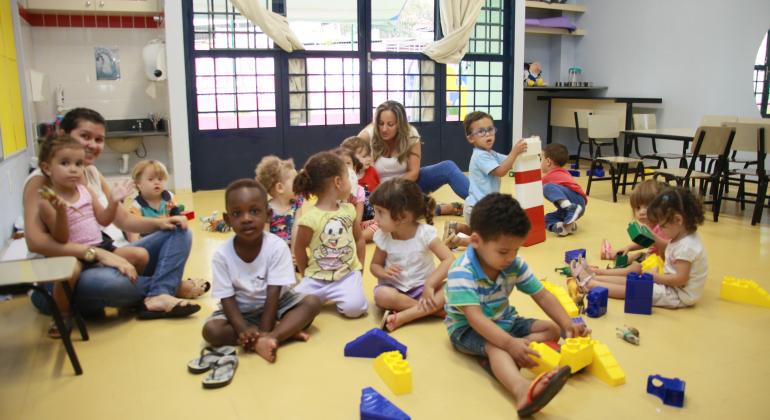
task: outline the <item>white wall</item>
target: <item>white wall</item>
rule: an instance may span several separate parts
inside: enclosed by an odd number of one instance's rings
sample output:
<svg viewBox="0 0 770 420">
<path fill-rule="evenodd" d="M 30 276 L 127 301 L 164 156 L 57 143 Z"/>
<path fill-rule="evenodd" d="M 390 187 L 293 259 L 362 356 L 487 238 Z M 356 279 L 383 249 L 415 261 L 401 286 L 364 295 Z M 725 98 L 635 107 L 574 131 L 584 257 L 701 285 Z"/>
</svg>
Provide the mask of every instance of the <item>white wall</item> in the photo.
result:
<svg viewBox="0 0 770 420">
<path fill-rule="evenodd" d="M 171 138 L 171 157 L 174 170 L 172 176 L 175 189 L 191 190 L 191 178 L 187 108 L 187 98 L 185 68 L 182 12 L 181 7 L 181 2 L 173 1 L 167 1 L 165 7 L 165 31 L 167 50 L 169 102 L 169 118 Z"/>
<path fill-rule="evenodd" d="M 695 127 L 704 114 L 723 114 L 754 118 L 761 117 L 754 103 L 752 86 L 753 66 L 759 44 L 770 26 L 770 0 L 743 0 L 735 1 L 713 0 L 648 0 L 644 1 L 622 0 L 583 0 L 588 10 L 579 20 L 579 26 L 586 28 L 588 34 L 576 44 L 576 61 L 588 79 L 610 87 L 606 96 L 627 96 L 660 97 L 664 100 L 657 118 L 660 127 Z"/>
</svg>

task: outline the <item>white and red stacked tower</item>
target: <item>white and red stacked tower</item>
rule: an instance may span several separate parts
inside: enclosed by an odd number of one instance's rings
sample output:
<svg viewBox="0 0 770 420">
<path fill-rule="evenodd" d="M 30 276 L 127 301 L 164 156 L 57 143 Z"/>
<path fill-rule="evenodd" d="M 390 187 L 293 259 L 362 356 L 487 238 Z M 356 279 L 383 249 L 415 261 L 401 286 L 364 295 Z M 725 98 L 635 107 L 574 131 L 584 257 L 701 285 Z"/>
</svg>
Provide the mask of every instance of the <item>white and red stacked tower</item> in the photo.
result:
<svg viewBox="0 0 770 420">
<path fill-rule="evenodd" d="M 515 178 L 515 197 L 527 214 L 532 226 L 528 236 L 524 242 L 524 246 L 530 246 L 545 241 L 546 233 L 544 215 L 544 202 L 540 163 L 541 140 L 537 135 L 525 139 L 527 146 L 527 152 L 518 157 L 514 166 Z"/>
</svg>

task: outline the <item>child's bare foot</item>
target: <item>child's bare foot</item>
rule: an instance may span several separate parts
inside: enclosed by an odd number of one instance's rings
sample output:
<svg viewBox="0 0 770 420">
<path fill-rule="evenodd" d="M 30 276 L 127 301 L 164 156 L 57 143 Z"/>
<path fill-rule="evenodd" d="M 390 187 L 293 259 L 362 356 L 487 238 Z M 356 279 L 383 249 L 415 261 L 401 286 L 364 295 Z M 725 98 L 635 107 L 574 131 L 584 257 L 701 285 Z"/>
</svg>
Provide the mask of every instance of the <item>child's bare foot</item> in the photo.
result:
<svg viewBox="0 0 770 420">
<path fill-rule="evenodd" d="M 309 333 L 303 330 L 298 331 L 295 335 L 291 337 L 296 340 L 307 342 L 310 338 L 310 337 Z"/>
<path fill-rule="evenodd" d="M 276 353 L 278 345 L 278 341 L 274 338 L 266 335 L 263 335 L 258 338 L 254 347 L 254 351 L 266 360 L 271 363 L 275 362 L 276 357 Z"/>
<path fill-rule="evenodd" d="M 394 312 L 392 313 L 386 317 L 385 324 L 385 328 L 390 332 L 394 331 L 402 325 L 398 321 L 397 314 L 398 313 Z"/>
</svg>

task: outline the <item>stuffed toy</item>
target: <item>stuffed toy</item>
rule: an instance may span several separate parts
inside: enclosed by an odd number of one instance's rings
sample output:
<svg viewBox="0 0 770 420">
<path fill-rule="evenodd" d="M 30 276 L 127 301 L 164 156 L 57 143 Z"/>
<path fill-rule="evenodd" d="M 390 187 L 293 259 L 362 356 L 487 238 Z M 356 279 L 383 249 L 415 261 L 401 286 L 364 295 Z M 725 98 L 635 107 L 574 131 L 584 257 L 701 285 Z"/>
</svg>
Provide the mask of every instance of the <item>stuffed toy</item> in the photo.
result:
<svg viewBox="0 0 770 420">
<path fill-rule="evenodd" d="M 527 65 L 525 63 L 525 85 L 529 87 L 538 86 L 545 86 L 546 84 L 542 76 L 542 71 L 540 63 L 535 61 Z"/>
</svg>

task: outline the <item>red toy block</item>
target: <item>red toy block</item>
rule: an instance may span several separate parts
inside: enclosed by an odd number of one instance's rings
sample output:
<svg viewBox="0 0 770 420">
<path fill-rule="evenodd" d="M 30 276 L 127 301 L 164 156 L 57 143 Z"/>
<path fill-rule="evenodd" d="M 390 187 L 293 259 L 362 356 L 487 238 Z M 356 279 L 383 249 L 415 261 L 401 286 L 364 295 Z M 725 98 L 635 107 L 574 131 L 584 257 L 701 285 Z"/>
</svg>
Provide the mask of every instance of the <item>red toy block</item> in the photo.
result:
<svg viewBox="0 0 770 420">
<path fill-rule="evenodd" d="M 191 211 L 185 211 L 181 212 L 181 215 L 185 216 L 188 220 L 193 220 L 195 219 L 195 215 L 194 211 L 190 210 Z"/>
</svg>

